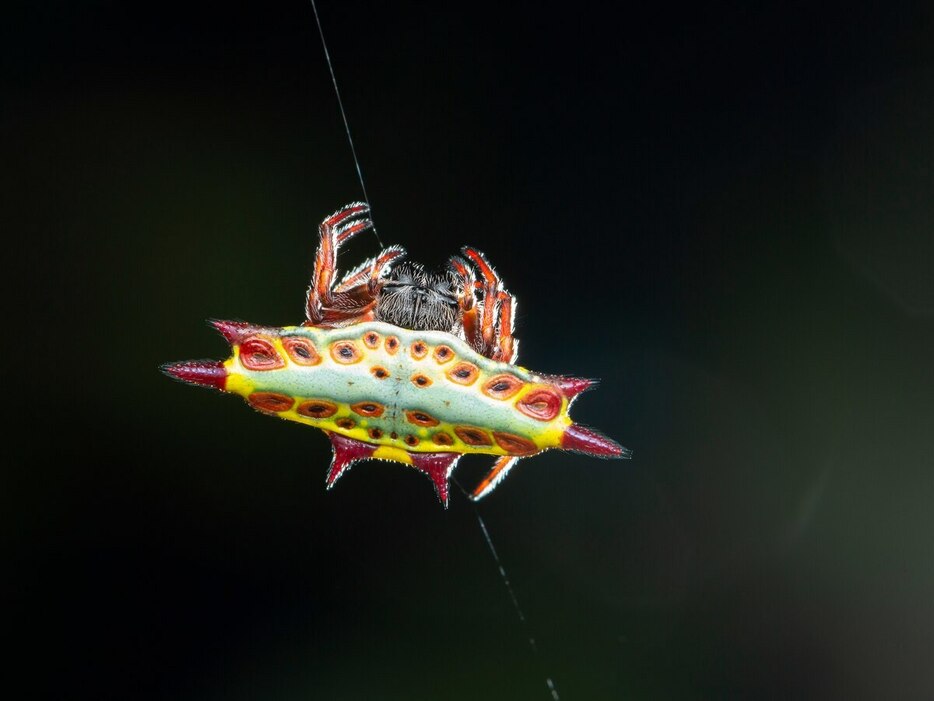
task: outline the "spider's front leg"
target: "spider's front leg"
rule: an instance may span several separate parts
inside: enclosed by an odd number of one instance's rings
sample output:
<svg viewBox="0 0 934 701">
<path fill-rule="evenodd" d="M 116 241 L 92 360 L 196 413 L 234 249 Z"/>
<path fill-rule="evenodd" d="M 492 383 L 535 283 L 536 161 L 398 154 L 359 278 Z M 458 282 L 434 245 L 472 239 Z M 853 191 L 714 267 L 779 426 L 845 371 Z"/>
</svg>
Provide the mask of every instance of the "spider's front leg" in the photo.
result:
<svg viewBox="0 0 934 701">
<path fill-rule="evenodd" d="M 480 353 L 494 360 L 513 364 L 517 358 L 518 342 L 513 336 L 516 301 L 513 295 L 505 290 L 498 275 L 480 251 L 469 247 L 463 247 L 463 252 L 477 268 L 482 279 L 474 281 L 472 271 L 467 278 L 454 260 L 451 267 L 470 285 L 465 285 L 464 295 L 468 309 L 462 313 L 465 336 L 470 344 Z M 478 290 L 482 295 L 482 302 L 478 306 L 475 294 Z"/>
<path fill-rule="evenodd" d="M 391 263 L 397 259 L 405 255 L 405 250 L 400 246 L 394 245 L 385 249 L 376 257 L 368 260 L 346 274 L 344 278 L 334 287 L 334 293 L 351 292 L 361 287 L 366 287 L 368 294 L 373 297 L 377 296 L 382 285 L 381 281 L 384 271 L 388 270 Z"/>
<path fill-rule="evenodd" d="M 457 299 L 459 316 L 465 337 L 471 347 L 478 347 L 475 341 L 478 337 L 478 310 L 475 292 L 477 283 L 475 279 L 474 272 L 470 265 L 461 256 L 453 256 L 449 262 L 449 267 L 458 277 L 460 281 L 460 291 Z"/>
<path fill-rule="evenodd" d="M 335 284 L 337 254 L 340 246 L 356 235 L 372 227 L 367 203 L 356 202 L 342 208 L 325 219 L 319 227 L 320 239 L 306 305 L 307 326 L 332 326 L 352 321 L 365 320 L 372 317 L 378 291 L 378 282 L 383 270 L 394 260 L 405 253 L 400 247 L 392 247 L 385 250 L 376 258 L 366 262 L 346 276 L 339 284 Z"/>
<path fill-rule="evenodd" d="M 345 206 L 323 220 L 319 227 L 319 244 L 306 305 L 306 314 L 309 325 L 319 325 L 329 320 L 329 312 L 333 311 L 333 283 L 336 272 L 337 252 L 340 244 L 350 239 L 357 233 L 371 227 L 372 223 L 368 216 L 369 208 L 366 203 L 356 202 Z"/>
</svg>

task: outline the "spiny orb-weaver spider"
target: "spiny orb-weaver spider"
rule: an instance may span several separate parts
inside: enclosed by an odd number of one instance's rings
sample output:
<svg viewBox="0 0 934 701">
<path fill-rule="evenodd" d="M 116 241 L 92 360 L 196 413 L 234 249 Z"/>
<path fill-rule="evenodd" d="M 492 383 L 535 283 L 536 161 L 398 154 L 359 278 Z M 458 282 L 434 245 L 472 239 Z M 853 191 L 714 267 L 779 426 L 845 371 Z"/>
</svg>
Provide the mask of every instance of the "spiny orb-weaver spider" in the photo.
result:
<svg viewBox="0 0 934 701">
<path fill-rule="evenodd" d="M 373 458 L 408 464 L 431 478 L 441 502 L 447 507 L 450 475 L 462 454 L 477 453 L 498 456 L 492 468 L 472 492 L 475 500 L 489 494 L 519 460 L 553 447 L 605 458 L 629 458 L 630 451 L 595 431 L 572 423 L 567 411 L 576 397 L 593 384 L 592 380 L 534 373 L 515 365 L 518 344 L 512 334 L 516 302 L 480 251 L 466 246 L 442 274 L 428 273 L 416 264 L 392 265 L 406 253 L 400 246 L 389 247 L 351 271 L 335 284 L 338 247 L 373 226 L 365 202 L 347 205 L 325 219 L 319 227 L 320 239 L 306 305 L 307 320 L 300 326 L 266 327 L 236 321 L 211 321 L 234 351 L 227 361 L 189 361 L 163 365 L 163 372 L 184 382 L 239 394 L 258 411 L 323 429 L 333 444 L 333 458 L 327 477 L 328 489 L 356 461 Z"/>
</svg>

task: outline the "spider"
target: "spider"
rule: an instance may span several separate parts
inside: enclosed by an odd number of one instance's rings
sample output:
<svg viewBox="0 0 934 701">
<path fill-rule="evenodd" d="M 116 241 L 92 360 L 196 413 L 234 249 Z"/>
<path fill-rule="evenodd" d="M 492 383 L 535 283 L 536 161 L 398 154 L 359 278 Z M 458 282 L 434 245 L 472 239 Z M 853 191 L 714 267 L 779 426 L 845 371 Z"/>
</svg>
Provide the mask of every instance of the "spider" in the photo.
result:
<svg viewBox="0 0 934 701">
<path fill-rule="evenodd" d="M 475 500 L 488 495 L 521 459 L 555 447 L 605 458 L 629 458 L 631 452 L 598 432 L 573 423 L 567 412 L 578 395 L 593 385 L 593 380 L 535 373 L 515 365 L 518 343 L 512 334 L 516 302 L 482 252 L 466 246 L 440 273 L 427 272 L 417 264 L 401 261 L 406 251 L 392 245 L 335 281 L 339 246 L 372 227 L 367 204 L 355 201 L 324 219 L 319 228 L 320 240 L 306 303 L 306 319 L 301 326 L 267 327 L 232 321 L 212 321 L 231 346 L 234 355 L 226 361 L 190 361 L 163 365 L 164 373 L 183 381 L 241 395 L 258 411 L 323 429 L 333 445 L 333 457 L 327 477 L 328 489 L 354 463 L 371 457 L 409 465 L 429 476 L 442 503 L 447 507 L 451 474 L 462 454 L 477 453 L 497 456 L 492 468 L 471 493 Z"/>
<path fill-rule="evenodd" d="M 420 265 L 406 262 L 393 269 L 392 264 L 405 255 L 405 249 L 393 245 L 349 272 L 335 285 L 336 260 L 339 247 L 358 234 L 372 228 L 367 204 L 358 202 L 344 207 L 325 219 L 319 227 L 320 241 L 306 307 L 307 321 L 302 325 L 329 328 L 376 319 L 411 330 L 438 330 L 462 336 L 475 351 L 491 359 L 511 363 L 515 361 L 517 344 L 512 335 L 515 298 L 504 289 L 498 275 L 480 251 L 466 246 L 461 250 L 481 275 L 479 280 L 470 264 L 461 256 L 453 256 L 443 273 L 428 273 Z"/>
</svg>

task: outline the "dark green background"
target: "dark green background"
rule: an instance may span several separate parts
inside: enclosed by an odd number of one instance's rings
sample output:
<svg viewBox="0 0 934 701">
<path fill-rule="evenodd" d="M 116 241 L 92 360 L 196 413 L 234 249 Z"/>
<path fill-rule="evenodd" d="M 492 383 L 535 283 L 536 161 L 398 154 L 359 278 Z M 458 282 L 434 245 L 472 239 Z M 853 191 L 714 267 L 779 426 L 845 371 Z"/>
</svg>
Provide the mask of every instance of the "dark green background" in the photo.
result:
<svg viewBox="0 0 934 701">
<path fill-rule="evenodd" d="M 529 621 L 520 625 L 467 502 L 458 494 L 446 513 L 417 473 L 385 462 L 360 465 L 325 493 L 328 444 L 315 430 L 255 415 L 239 401 L 172 383 L 156 371 L 162 361 L 225 356 L 225 343 L 202 322 L 207 316 L 276 324 L 299 323 L 320 218 L 361 195 L 309 6 L 296 2 L 21 3 L 5 10 L 2 34 L 2 215 L 6 329 L 2 387 L 9 411 L 2 488 L 5 632 L 16 644 L 3 683 L 27 682 L 35 697 L 236 699 L 548 699 L 545 676 L 553 677 L 563 699 L 931 698 L 934 690 L 934 20 L 930 3 L 815 8 L 812 3 L 734 3 L 625 8 L 596 3 L 403 5 L 321 1 L 322 16 L 382 238 L 434 266 L 467 242 L 487 252 L 518 299 L 522 364 L 540 371 L 602 378 L 575 408 L 575 416 L 635 450 L 632 462 L 607 462 L 554 452 L 524 462 L 480 507 Z M 366 236 L 341 259 L 345 268 L 378 249 Z M 485 461 L 469 460 L 458 474 L 472 485 Z"/>
</svg>

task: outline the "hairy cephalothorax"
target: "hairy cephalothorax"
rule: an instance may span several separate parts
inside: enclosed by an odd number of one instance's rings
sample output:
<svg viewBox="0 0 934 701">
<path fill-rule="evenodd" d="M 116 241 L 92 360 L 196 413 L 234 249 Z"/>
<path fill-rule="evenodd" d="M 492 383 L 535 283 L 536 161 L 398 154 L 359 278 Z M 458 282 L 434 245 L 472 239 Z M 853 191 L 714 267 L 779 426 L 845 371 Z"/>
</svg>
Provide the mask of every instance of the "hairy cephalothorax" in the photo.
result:
<svg viewBox="0 0 934 701">
<path fill-rule="evenodd" d="M 456 276 L 450 271 L 439 273 L 428 272 L 419 264 L 406 262 L 391 271 L 383 281 L 377 300 L 375 315 L 377 320 L 414 330 L 436 330 L 454 333 L 458 330 L 458 298 L 460 291 Z"/>
<path fill-rule="evenodd" d="M 515 301 L 481 251 L 465 246 L 440 273 L 427 272 L 417 264 L 400 262 L 405 250 L 393 245 L 336 280 L 337 249 L 356 235 L 372 227 L 366 203 L 352 203 L 326 218 L 320 226 L 320 241 L 306 303 L 306 320 L 301 326 L 265 327 L 230 321 L 212 322 L 232 346 L 232 356 L 226 361 L 195 361 L 166 364 L 163 371 L 179 380 L 238 394 L 260 412 L 323 429 L 333 443 L 334 457 L 326 480 L 329 487 L 355 462 L 373 457 L 408 464 L 430 477 L 443 503 L 447 505 L 450 475 L 462 454 L 476 453 L 496 456 L 495 464 L 471 494 L 477 500 L 492 491 L 520 459 L 554 448 L 611 458 L 628 457 L 630 452 L 609 438 L 572 422 L 568 412 L 575 398 L 593 384 L 592 380 L 535 373 L 515 365 L 518 344 L 513 335 Z"/>
</svg>

